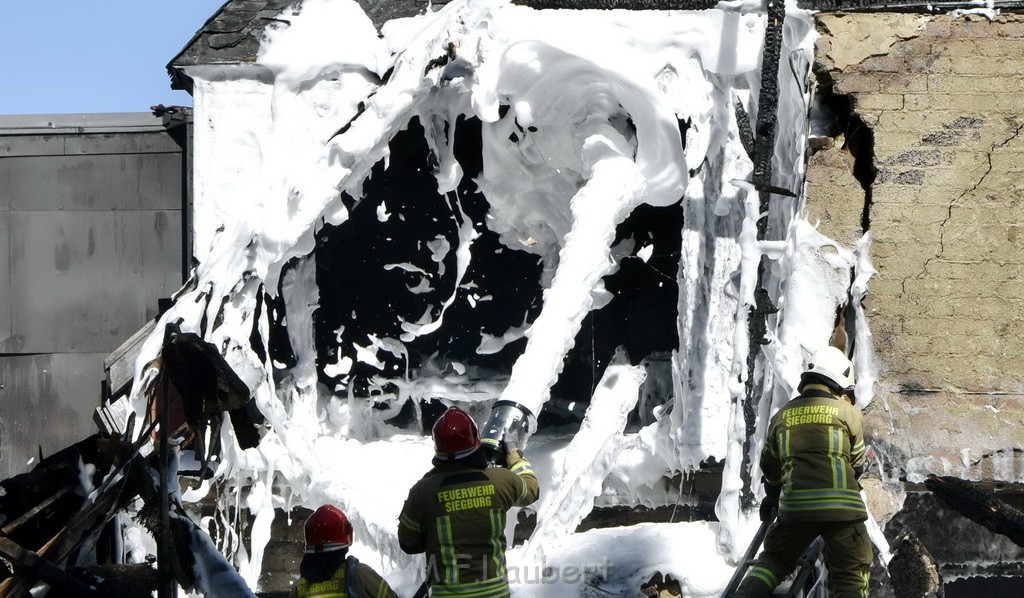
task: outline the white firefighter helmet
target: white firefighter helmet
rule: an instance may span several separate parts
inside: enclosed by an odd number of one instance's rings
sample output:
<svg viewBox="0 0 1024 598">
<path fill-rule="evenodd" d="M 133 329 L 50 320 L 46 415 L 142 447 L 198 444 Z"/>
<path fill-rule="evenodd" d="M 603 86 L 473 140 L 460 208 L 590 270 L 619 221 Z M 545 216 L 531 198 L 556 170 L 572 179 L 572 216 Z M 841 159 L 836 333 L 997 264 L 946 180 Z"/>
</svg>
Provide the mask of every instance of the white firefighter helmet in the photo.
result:
<svg viewBox="0 0 1024 598">
<path fill-rule="evenodd" d="M 815 374 L 832 382 L 840 389 L 844 391 L 852 391 L 855 386 L 855 376 L 852 363 L 839 348 L 828 346 L 816 351 L 808 365 L 805 374 Z"/>
</svg>

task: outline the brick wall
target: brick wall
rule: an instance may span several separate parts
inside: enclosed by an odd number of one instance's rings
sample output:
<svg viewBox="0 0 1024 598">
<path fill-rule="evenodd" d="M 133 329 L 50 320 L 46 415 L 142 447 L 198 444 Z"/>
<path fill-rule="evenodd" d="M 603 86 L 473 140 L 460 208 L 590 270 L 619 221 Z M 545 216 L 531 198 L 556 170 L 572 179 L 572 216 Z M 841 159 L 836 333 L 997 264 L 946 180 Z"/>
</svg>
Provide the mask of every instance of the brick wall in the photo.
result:
<svg viewBox="0 0 1024 598">
<path fill-rule="evenodd" d="M 822 219 L 822 231 L 846 243 L 860 235 L 863 222 L 868 222 L 873 242 L 871 256 L 879 276 L 871 281 L 866 305 L 880 365 L 880 389 L 865 417 L 876 445 L 891 445 L 905 459 L 923 459 L 934 472 L 963 466 L 1001 448 L 1022 448 L 1024 437 L 1024 309 L 1024 16 L 1003 15 L 991 22 L 982 16 L 959 17 L 881 14 L 833 15 L 818 15 L 819 33 L 816 55 L 819 84 L 851 99 L 854 114 L 873 134 L 873 148 L 868 149 L 876 174 L 868 196 L 853 177 L 854 154 L 844 149 L 842 135 L 811 157 L 808 169 L 808 208 L 811 219 Z"/>
</svg>

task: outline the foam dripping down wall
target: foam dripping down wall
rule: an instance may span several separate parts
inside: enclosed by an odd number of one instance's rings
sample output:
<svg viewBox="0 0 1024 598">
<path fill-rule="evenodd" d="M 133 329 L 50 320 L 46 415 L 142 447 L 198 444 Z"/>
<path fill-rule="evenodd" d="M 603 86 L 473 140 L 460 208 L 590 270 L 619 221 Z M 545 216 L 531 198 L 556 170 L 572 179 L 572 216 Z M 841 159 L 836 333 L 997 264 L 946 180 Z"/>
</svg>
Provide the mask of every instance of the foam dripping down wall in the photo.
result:
<svg viewBox="0 0 1024 598">
<path fill-rule="evenodd" d="M 259 61 L 272 75 L 272 84 L 211 71 L 195 80 L 197 270 L 164 317 L 224 348 L 239 365 L 264 372 L 253 399 L 264 420 L 259 447 L 240 451 L 225 421 L 215 477 L 184 497 L 195 501 L 216 486 L 222 506 L 246 506 L 254 518 L 247 550 L 225 541 L 246 579 L 255 588 L 275 509 L 334 503 L 351 515 L 359 548 L 397 584 L 415 585 L 418 563 L 397 548 L 396 520 L 406 489 L 430 466 L 430 440 L 422 434 L 419 398 L 460 403 L 482 420 L 498 393 L 541 413 L 587 315 L 613 300 L 605 286 L 626 258 L 643 259 L 644 239 L 616 240 L 616 229 L 640 206 L 656 210 L 681 203 L 684 220 L 676 274 L 678 342 L 670 361 L 671 398 L 639 433 L 625 433 L 622 412 L 630 406 L 644 372 L 622 364 L 636 381 L 603 380 L 582 424 L 586 446 L 600 447 L 592 464 L 566 458 L 566 442 L 538 440 L 532 449 L 546 491 L 577 511 L 563 518 L 570 523 L 586 516 L 603 487 L 612 487 L 635 503 L 656 502 L 652 489 L 664 475 L 691 472 L 710 459 L 726 463 L 718 525 L 694 529 L 721 564 L 699 573 L 681 560 L 644 564 L 629 575 L 658 570 L 714 586 L 749 535 L 749 515 L 739 508 L 744 427 L 737 407 L 745 392 L 748 318 L 760 256 L 770 257 L 766 287 L 777 307 L 755 370 L 763 377 L 762 417 L 788 397 L 809 352 L 830 340 L 837 306 L 850 300 L 849 281 L 870 278 L 866 241 L 851 249 L 824 238 L 802 217 L 800 200 L 773 196 L 768 220 L 774 242 L 757 241 L 758 197 L 749 187 L 753 165 L 740 140 L 735 105 L 756 116 L 765 15 L 732 8 L 694 12 L 537 11 L 500 2 L 454 2 L 424 16 L 388 22 L 381 39 L 356 3 L 308 0 L 265 40 Z M 424 300 L 418 315 L 395 317 L 387 330 L 353 335 L 354 326 L 332 328 L 338 346 L 318 361 L 316 333 L 321 297 L 317 283 L 319 233 L 331 227 L 343 235 L 375 168 L 387 170 L 395 137 L 414 121 L 422 124 L 436 186 L 421 199 L 447 206 L 423 261 L 394 262 L 378 275 L 421 276 L 406 292 Z M 467 359 L 409 372 L 410 348 L 430 337 L 439 345 L 462 308 L 503 297 L 475 295 L 475 265 L 489 235 L 499 239 L 504 251 L 527 253 L 543 265 L 535 283 L 543 303 L 503 334 L 480 333 L 477 355 L 506 350 L 524 335 L 510 372 L 487 370 Z M 773 184 L 799 192 L 803 174 L 808 84 L 814 30 L 806 13 L 790 12 L 783 31 L 783 52 L 795 67 L 781 69 Z M 460 121 L 481 122 L 481 169 L 467 182 L 454 145 Z M 596 546 L 608 540 L 545 526 L 523 562 L 556 548 Z M 276 359 L 268 340 L 284 325 L 292 354 L 286 363 Z M 467 197 L 470 182 L 486 201 L 486 215 L 477 219 Z M 160 345 L 154 336 L 139 363 L 138 381 Z M 401 426 L 389 417 L 413 404 L 413 424 Z M 371 384 L 357 384 L 353 371 L 380 367 Z M 265 293 L 281 308 L 273 318 L 257 306 Z M 385 227 L 403 217 L 380 205 L 376 214 Z M 859 367 L 870 359 L 870 344 L 857 342 Z M 351 279 L 353 294 L 368 288 L 367 280 Z M 569 28 L 588 30 L 586 39 L 563 35 Z M 857 391 L 862 402 L 871 398 L 870 385 Z"/>
</svg>

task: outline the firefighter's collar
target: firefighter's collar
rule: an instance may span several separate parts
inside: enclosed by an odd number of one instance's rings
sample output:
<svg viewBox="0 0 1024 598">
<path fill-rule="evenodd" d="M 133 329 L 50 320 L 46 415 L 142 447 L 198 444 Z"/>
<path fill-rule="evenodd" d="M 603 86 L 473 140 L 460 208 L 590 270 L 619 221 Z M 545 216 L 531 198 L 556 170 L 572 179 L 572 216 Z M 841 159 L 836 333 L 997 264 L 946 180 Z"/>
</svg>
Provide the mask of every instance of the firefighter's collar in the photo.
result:
<svg viewBox="0 0 1024 598">
<path fill-rule="evenodd" d="M 801 394 L 804 396 L 811 396 L 815 397 L 839 399 L 841 397 L 834 392 L 827 386 L 823 384 L 812 383 L 804 386 Z"/>
</svg>

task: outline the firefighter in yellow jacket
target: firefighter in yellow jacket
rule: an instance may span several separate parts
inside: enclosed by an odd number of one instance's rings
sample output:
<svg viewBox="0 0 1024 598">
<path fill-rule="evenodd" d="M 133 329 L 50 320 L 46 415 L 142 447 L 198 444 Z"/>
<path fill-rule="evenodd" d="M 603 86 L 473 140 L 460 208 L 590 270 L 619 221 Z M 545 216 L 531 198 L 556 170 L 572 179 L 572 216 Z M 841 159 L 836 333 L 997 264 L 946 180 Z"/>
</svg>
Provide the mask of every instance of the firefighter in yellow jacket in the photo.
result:
<svg viewBox="0 0 1024 598">
<path fill-rule="evenodd" d="M 853 405 L 854 373 L 852 364 L 841 350 L 828 346 L 815 353 L 806 371 L 802 374 L 798 396 L 787 403 L 770 421 L 761 458 L 766 494 L 759 512 L 763 521 L 770 520 L 777 510 L 777 520 L 769 527 L 758 563 L 747 574 L 734 596 L 740 598 L 769 596 L 776 586 L 793 571 L 801 555 L 816 537 L 821 536 L 824 542 L 824 554 L 834 598 L 867 598 L 869 570 L 873 550 L 864 524 L 867 514 L 857 479 L 863 471 L 865 450 L 861 412 Z"/>
<path fill-rule="evenodd" d="M 317 509 L 305 522 L 305 551 L 300 566 L 300 577 L 291 594 L 293 598 L 398 598 L 396 594 L 390 587 L 373 569 L 347 554 L 353 538 L 353 529 L 348 519 L 341 510 L 331 505 L 324 505 Z"/>
<path fill-rule="evenodd" d="M 452 406 L 438 419 L 433 428 L 435 455 L 432 468 L 411 489 L 400 515 L 398 533 L 400 547 L 409 554 L 426 553 L 426 575 L 432 597 L 508 598 L 509 588 L 505 565 L 505 524 L 507 511 L 513 507 L 530 505 L 539 497 L 538 481 L 529 463 L 516 446 L 505 446 L 505 467 L 488 467 L 475 422 L 466 412 Z"/>
</svg>

